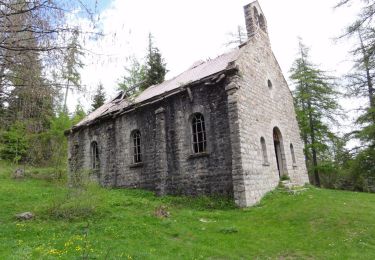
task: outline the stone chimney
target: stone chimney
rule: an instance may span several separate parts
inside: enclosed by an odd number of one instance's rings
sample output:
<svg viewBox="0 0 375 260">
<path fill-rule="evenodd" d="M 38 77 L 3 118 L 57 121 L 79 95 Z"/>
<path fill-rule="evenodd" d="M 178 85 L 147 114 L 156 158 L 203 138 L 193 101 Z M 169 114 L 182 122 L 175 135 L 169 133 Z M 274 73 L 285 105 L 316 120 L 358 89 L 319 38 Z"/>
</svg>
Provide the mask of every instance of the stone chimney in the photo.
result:
<svg viewBox="0 0 375 260">
<path fill-rule="evenodd" d="M 245 6 L 244 5 L 244 10 L 245 20 L 247 32 L 248 37 L 250 37 L 256 33 L 259 30 L 266 34 L 267 34 L 267 22 L 265 18 L 258 2 L 259 1 L 255 1 L 251 3 Z"/>
</svg>

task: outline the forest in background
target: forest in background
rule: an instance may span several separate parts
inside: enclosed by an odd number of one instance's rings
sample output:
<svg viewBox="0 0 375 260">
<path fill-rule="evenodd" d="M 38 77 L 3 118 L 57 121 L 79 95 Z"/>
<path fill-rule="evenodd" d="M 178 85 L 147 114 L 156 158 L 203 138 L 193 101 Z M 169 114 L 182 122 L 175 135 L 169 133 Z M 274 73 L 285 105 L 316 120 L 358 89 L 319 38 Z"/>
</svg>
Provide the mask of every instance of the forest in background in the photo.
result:
<svg viewBox="0 0 375 260">
<path fill-rule="evenodd" d="M 0 159 L 16 164 L 52 167 L 66 175 L 67 153 L 67 142 L 64 132 L 82 119 L 88 112 L 78 105 L 73 113 L 68 113 L 67 102 L 72 92 L 86 92 L 88 87 L 81 84 L 80 72 L 84 66 L 82 58 L 89 53 L 82 43 L 86 39 L 100 38 L 105 32 L 100 31 L 96 17 L 96 4 L 88 6 L 79 1 L 10 0 L 0 3 Z M 340 37 L 340 41 L 353 40 L 356 44 L 352 47 L 353 68 L 340 78 L 334 78 L 311 62 L 308 48 L 300 41 L 299 49 L 293 66 L 290 71 L 290 78 L 295 88 L 293 92 L 296 112 L 304 147 L 305 157 L 311 182 L 316 186 L 370 192 L 375 192 L 375 97 L 373 84 L 375 75 L 375 33 L 373 19 L 375 11 L 375 0 L 362 0 L 362 8 L 355 21 L 343 25 L 346 29 L 346 33 Z M 148 46 L 143 60 L 139 61 L 130 55 L 131 64 L 125 68 L 124 76 L 119 85 L 113 87 L 126 92 L 130 98 L 151 85 L 162 82 L 167 71 L 165 63 L 150 33 Z M 353 124 L 356 130 L 341 136 L 332 130 L 344 116 L 337 100 L 343 97 L 361 97 L 367 100 L 361 108 L 361 114 Z M 78 15 L 86 17 L 91 24 L 86 29 L 70 25 L 68 17 L 76 10 L 81 10 Z M 105 102 L 105 94 L 102 85 L 98 82 L 96 93 L 93 98 L 91 111 L 97 108 Z M 238 28 L 238 35 L 233 34 L 233 42 L 244 42 L 243 35 Z M 336 9 L 349 4 L 352 0 L 344 0 L 337 3 Z M 351 140 L 356 140 L 356 146 L 348 148 L 347 143 Z"/>
</svg>

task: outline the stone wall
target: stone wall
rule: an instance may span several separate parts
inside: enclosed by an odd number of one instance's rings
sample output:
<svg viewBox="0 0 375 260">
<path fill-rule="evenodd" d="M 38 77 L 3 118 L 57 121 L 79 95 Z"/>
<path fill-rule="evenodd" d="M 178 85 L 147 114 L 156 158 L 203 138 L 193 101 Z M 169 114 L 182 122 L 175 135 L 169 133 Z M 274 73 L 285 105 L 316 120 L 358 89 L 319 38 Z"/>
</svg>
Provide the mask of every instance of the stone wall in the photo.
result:
<svg viewBox="0 0 375 260">
<path fill-rule="evenodd" d="M 143 106 L 138 106 L 122 115 L 77 131 L 69 136 L 69 159 L 71 171 L 91 168 L 91 142 L 96 141 L 99 147 L 100 163 L 99 175 L 93 175 L 103 186 L 141 188 L 153 190 L 158 194 L 185 194 L 189 195 L 222 194 L 233 196 L 237 206 L 249 206 L 255 204 L 269 191 L 277 186 L 282 175 L 288 176 L 292 182 L 302 185 L 308 181 L 301 140 L 293 104 L 293 98 L 279 66 L 272 52 L 266 28 L 262 29 L 258 26 L 253 26 L 253 31 L 248 42 L 241 47 L 239 57 L 234 65 L 238 68 L 238 75 L 229 76 L 213 85 L 203 83 L 181 88 L 181 92 Z M 207 153 L 193 154 L 191 124 L 193 113 L 200 113 L 204 116 L 207 139 Z M 141 163 L 133 163 L 133 141 L 131 135 L 136 128 L 141 134 L 141 150 L 143 159 Z M 275 128 L 278 132 L 282 149 L 276 153 L 273 134 Z M 283 167 L 278 171 L 276 154 L 281 158 Z M 254 4 L 261 10 L 257 2 L 246 7 L 250 10 Z M 295 163 L 292 158 L 291 144 L 294 149 Z"/>
<path fill-rule="evenodd" d="M 241 49 L 240 58 L 236 61 L 241 77 L 236 80 L 238 101 L 238 110 L 240 126 L 239 132 L 241 147 L 241 166 L 244 177 L 246 198 L 237 204 L 244 206 L 252 205 L 260 200 L 263 195 L 277 186 L 280 178 L 277 166 L 273 137 L 273 130 L 276 126 L 281 132 L 283 148 L 282 157 L 286 165 L 282 173 L 290 177 L 291 181 L 301 185 L 308 182 L 303 151 L 303 145 L 300 136 L 291 93 L 271 49 L 268 35 L 259 29 Z M 264 162 L 260 137 L 265 139 L 268 163 Z M 293 144 L 296 161 L 294 165 L 289 144 Z"/>
<path fill-rule="evenodd" d="M 191 87 L 191 96 L 189 96 L 187 90 L 156 103 L 135 109 L 114 119 L 105 121 L 80 130 L 70 135 L 69 140 L 69 161 L 71 170 L 91 169 L 91 142 L 96 141 L 98 145 L 100 160 L 99 181 L 103 186 L 141 188 L 153 190 L 160 194 L 185 194 L 190 195 L 213 194 L 223 194 L 232 196 L 233 190 L 231 170 L 232 158 L 228 118 L 227 95 L 225 91 L 225 82 L 210 86 L 200 85 Z M 207 138 L 207 152 L 202 154 L 193 154 L 191 139 L 191 121 L 193 113 L 200 113 L 204 115 Z M 133 148 L 131 134 L 134 129 L 140 130 L 141 138 L 142 163 L 134 164 L 132 160 Z"/>
</svg>

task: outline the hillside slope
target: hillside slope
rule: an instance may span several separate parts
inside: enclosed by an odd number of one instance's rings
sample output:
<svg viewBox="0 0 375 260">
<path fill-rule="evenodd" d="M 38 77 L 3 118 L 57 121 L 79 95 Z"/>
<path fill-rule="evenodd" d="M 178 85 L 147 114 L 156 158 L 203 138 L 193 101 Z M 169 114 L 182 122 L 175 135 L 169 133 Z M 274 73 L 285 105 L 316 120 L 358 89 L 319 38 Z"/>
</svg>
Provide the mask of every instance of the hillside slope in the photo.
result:
<svg viewBox="0 0 375 260">
<path fill-rule="evenodd" d="M 8 177 L 11 169 L 0 163 L 0 259 L 53 259 L 58 257 L 63 259 L 88 258 L 105 259 L 244 259 L 259 258 L 298 259 L 302 258 L 317 259 L 375 259 L 375 194 L 357 193 L 310 188 L 298 195 L 292 195 L 280 190 L 275 191 L 266 196 L 258 206 L 245 209 L 238 209 L 228 200 L 220 198 L 155 197 L 152 193 L 138 190 L 109 190 L 90 185 L 82 190 L 70 190 L 62 183 L 48 178 L 35 170 L 33 177 L 22 180 L 13 180 Z M 21 222 L 14 219 L 14 214 L 31 210 L 36 216 L 34 220 Z"/>
</svg>

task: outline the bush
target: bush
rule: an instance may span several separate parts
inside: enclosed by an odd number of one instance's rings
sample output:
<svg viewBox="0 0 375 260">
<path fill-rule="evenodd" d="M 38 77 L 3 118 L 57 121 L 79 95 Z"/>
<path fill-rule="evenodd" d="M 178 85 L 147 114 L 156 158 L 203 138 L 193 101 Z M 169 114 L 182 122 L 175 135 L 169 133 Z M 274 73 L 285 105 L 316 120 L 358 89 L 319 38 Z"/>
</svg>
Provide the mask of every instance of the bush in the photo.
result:
<svg viewBox="0 0 375 260">
<path fill-rule="evenodd" d="M 100 201 L 98 194 L 101 191 L 98 185 L 91 184 L 83 188 L 71 188 L 66 196 L 62 198 L 57 199 L 51 203 L 42 215 L 45 215 L 52 219 L 59 220 L 75 221 L 78 220 L 85 220 L 97 217 L 101 215 L 102 213 L 98 208 Z"/>
<path fill-rule="evenodd" d="M 17 163 L 25 158 L 29 146 L 26 132 L 26 128 L 24 124 L 20 122 L 16 122 L 7 130 L 2 132 L 0 138 L 1 146 L 0 155 L 2 159 L 8 160 L 14 163 Z"/>
</svg>

